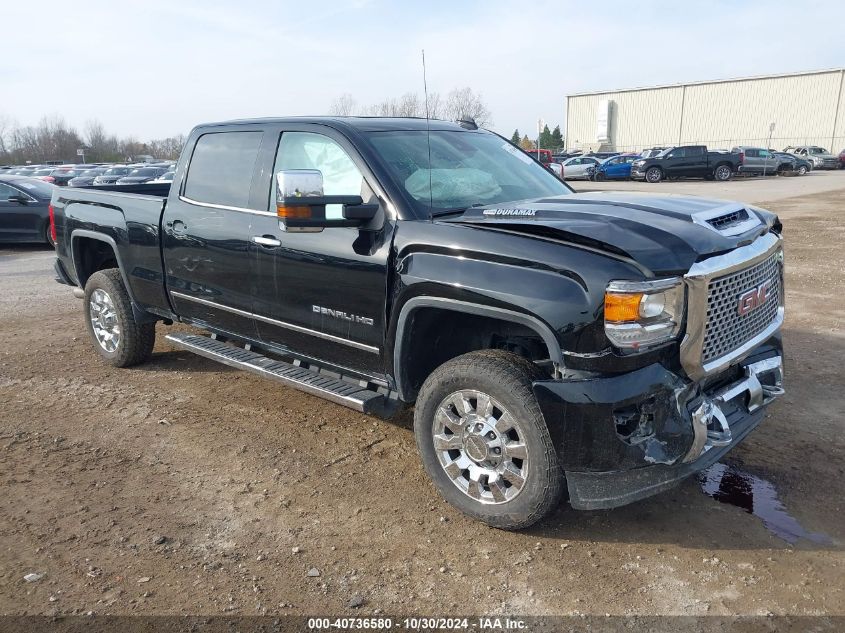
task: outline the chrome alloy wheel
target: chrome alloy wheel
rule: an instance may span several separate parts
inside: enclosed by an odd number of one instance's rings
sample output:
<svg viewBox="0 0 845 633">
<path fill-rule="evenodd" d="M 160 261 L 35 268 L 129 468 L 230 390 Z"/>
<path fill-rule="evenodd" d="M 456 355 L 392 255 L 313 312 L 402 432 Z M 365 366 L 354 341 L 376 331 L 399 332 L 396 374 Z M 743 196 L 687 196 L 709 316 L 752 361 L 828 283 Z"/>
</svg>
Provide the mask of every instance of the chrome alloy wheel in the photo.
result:
<svg viewBox="0 0 845 633">
<path fill-rule="evenodd" d="M 93 332 L 98 343 L 106 352 L 113 353 L 119 345 L 121 337 L 121 329 L 114 304 L 110 296 L 104 290 L 97 288 L 92 292 L 89 300 L 90 316 Z"/>
<path fill-rule="evenodd" d="M 433 428 L 433 442 L 438 461 L 453 483 L 470 498 L 485 504 L 499 504 L 511 501 L 523 490 L 527 476 L 528 452 L 523 433 L 518 423 L 501 404 L 483 392 L 472 390 L 462 390 L 446 396 L 436 410 Z"/>
</svg>

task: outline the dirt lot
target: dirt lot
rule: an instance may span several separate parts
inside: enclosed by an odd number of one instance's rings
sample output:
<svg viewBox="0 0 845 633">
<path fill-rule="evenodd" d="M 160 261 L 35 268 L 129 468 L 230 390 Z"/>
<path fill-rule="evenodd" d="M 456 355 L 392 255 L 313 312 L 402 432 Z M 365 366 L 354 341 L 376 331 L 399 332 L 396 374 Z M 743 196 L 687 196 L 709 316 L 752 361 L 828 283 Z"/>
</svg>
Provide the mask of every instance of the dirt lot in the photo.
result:
<svg viewBox="0 0 845 633">
<path fill-rule="evenodd" d="M 51 253 L 43 248 L 0 248 L 0 523 L 0 614 L 78 613 L 117 614 L 402 613 L 639 614 L 845 614 L 845 520 L 845 426 L 843 422 L 845 271 L 845 173 L 824 179 L 823 192 L 790 198 L 783 179 L 771 183 L 728 183 L 718 197 L 758 188 L 752 200 L 781 213 L 788 242 L 787 394 L 774 406 L 764 424 L 730 455 L 728 464 L 755 478 L 759 517 L 706 495 L 696 480 L 646 502 L 607 512 L 576 512 L 564 507 L 542 524 L 521 534 L 497 531 L 463 518 L 439 499 L 420 467 L 407 417 L 397 423 L 382 422 L 173 349 L 161 337 L 151 363 L 132 370 L 117 370 L 100 363 L 86 337 L 79 300 L 51 280 Z M 713 183 L 660 184 L 662 193 L 715 187 Z M 750 491 L 733 492 L 748 505 Z M 44 574 L 38 581 L 25 582 L 28 573 Z M 358 610 L 348 606 L 353 598 L 364 600 Z"/>
</svg>

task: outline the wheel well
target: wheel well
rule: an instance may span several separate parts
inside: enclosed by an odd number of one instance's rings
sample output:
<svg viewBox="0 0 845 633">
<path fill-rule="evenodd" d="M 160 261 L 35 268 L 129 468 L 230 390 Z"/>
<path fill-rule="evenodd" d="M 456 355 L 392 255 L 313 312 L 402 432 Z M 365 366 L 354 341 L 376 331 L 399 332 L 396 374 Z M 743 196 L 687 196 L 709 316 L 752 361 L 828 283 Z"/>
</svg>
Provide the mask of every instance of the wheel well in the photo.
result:
<svg viewBox="0 0 845 633">
<path fill-rule="evenodd" d="M 84 287 L 89 277 L 94 273 L 100 270 L 112 268 L 118 268 L 117 258 L 111 245 L 104 241 L 87 237 L 77 237 L 73 243 L 73 255 L 79 286 Z"/>
<path fill-rule="evenodd" d="M 551 365 L 548 348 L 540 335 L 528 326 L 502 319 L 452 310 L 430 307 L 421 307 L 410 313 L 403 332 L 403 340 L 395 342 L 401 346 L 400 366 L 395 369 L 403 397 L 408 401 L 414 400 L 426 378 L 438 367 L 453 358 L 469 352 L 488 349 L 502 349 L 518 355 L 538 364 L 551 376 Z"/>
</svg>

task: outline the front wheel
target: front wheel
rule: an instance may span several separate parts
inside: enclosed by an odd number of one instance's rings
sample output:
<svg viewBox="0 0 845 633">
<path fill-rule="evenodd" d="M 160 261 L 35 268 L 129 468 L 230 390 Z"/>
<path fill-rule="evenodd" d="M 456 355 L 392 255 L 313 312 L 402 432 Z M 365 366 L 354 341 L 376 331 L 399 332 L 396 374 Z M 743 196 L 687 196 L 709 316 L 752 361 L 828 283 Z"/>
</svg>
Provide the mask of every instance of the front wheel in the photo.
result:
<svg viewBox="0 0 845 633">
<path fill-rule="evenodd" d="M 84 308 L 87 328 L 97 351 L 104 360 L 117 367 L 127 367 L 147 361 L 151 355 L 155 340 L 155 323 L 137 323 L 132 308 L 131 302 L 118 269 L 105 269 L 92 274 L 85 285 Z"/>
<path fill-rule="evenodd" d="M 602 182 L 606 180 L 606 175 L 602 172 L 596 172 L 593 178 L 595 181 Z"/>
<path fill-rule="evenodd" d="M 802 176 L 806 174 L 808 170 L 806 166 L 802 165 L 798 167 L 797 171 L 798 175 Z"/>
<path fill-rule="evenodd" d="M 531 387 L 540 374 L 536 366 L 521 357 L 504 352 L 489 350 L 465 354 L 445 363 L 430 375 L 422 386 L 415 409 L 414 424 L 415 436 L 425 470 L 445 500 L 468 516 L 498 528 L 514 530 L 530 526 L 550 513 L 559 503 L 563 489 L 563 476 L 549 432 Z"/>
<path fill-rule="evenodd" d="M 726 165 L 721 165 L 716 168 L 714 172 L 714 176 L 715 180 L 723 182 L 728 180 L 731 178 L 732 172 L 730 167 Z"/>
<path fill-rule="evenodd" d="M 648 182 L 653 183 L 659 183 L 663 178 L 663 171 L 658 167 L 652 167 L 647 170 L 645 175 Z"/>
</svg>

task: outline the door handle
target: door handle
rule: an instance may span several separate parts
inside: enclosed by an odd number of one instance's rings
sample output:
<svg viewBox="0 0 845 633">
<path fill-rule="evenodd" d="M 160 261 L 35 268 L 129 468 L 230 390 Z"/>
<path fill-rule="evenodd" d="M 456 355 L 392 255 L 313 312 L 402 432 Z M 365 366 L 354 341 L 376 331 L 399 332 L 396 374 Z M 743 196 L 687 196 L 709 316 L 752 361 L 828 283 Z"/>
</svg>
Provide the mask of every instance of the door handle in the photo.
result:
<svg viewBox="0 0 845 633">
<path fill-rule="evenodd" d="M 253 236 L 251 239 L 252 242 L 259 245 L 267 247 L 277 247 L 282 245 L 281 241 L 272 236 L 268 235 L 262 236 Z"/>
</svg>

